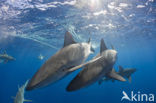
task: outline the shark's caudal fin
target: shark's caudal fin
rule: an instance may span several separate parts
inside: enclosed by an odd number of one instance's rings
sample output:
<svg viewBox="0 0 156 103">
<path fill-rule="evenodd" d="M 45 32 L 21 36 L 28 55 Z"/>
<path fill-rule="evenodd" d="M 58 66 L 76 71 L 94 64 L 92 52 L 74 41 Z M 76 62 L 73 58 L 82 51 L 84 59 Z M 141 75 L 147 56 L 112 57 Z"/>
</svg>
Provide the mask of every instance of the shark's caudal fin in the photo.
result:
<svg viewBox="0 0 156 103">
<path fill-rule="evenodd" d="M 24 102 L 32 102 L 32 100 L 29 100 L 25 99 Z"/>
<path fill-rule="evenodd" d="M 62 47 L 68 46 L 68 45 L 76 43 L 73 38 L 71 33 L 70 33 L 67 31 L 64 37 L 64 46 Z"/>
<path fill-rule="evenodd" d="M 101 53 L 106 50 L 107 50 L 107 48 L 105 44 L 104 39 L 101 39 L 100 49 L 100 53 Z"/>
<path fill-rule="evenodd" d="M 110 77 L 117 80 L 125 82 L 123 81 L 126 81 L 123 77 L 116 73 L 114 69 L 112 69 L 112 71 L 107 75 Z"/>
<path fill-rule="evenodd" d="M 119 72 L 122 72 L 124 70 L 122 66 L 118 66 L 119 70 Z"/>
</svg>

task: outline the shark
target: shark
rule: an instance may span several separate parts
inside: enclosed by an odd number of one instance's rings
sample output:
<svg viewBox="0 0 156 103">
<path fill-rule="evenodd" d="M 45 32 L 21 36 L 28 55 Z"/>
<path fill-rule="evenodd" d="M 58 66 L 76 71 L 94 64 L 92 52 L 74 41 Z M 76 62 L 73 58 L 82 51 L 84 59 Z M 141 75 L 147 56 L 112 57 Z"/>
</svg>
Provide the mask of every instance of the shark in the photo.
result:
<svg viewBox="0 0 156 103">
<path fill-rule="evenodd" d="M 14 101 L 14 103 L 21 103 L 28 102 L 32 102 L 32 100 L 30 100 L 24 99 L 24 97 L 25 89 L 28 83 L 28 81 L 26 81 L 26 83 L 20 87 L 18 87 L 18 91 L 16 95 L 16 97 L 13 97 Z"/>
<path fill-rule="evenodd" d="M 119 68 L 119 71 L 117 72 L 114 70 L 116 73 L 126 78 L 128 78 L 128 79 L 131 84 L 132 78 L 131 80 L 131 76 L 135 71 L 136 73 L 136 68 L 125 68 L 125 69 L 121 66 L 117 67 Z M 100 80 L 99 79 L 99 83 L 100 85 L 103 81 L 107 81 L 112 80 L 113 83 L 114 81 L 116 80 L 108 76 L 106 77 L 105 77 Z"/>
<path fill-rule="evenodd" d="M 70 73 L 71 73 L 70 68 L 74 67 L 81 64 L 85 62 L 89 55 L 94 52 L 94 50 L 91 45 L 91 41 L 90 38 L 88 42 L 77 43 L 73 38 L 71 33 L 67 31 L 65 34 L 64 39 L 64 44 L 63 48 L 62 48 L 47 60 L 35 74 L 30 81 L 27 86 L 26 89 L 28 91 L 39 88 L 47 86 L 54 83 L 59 80 L 62 79 Z"/>
<path fill-rule="evenodd" d="M 0 62 L 8 63 L 6 62 L 11 61 L 15 60 L 15 58 L 9 55 L 8 55 L 6 51 L 5 50 L 3 54 L 0 54 Z"/>
<path fill-rule="evenodd" d="M 117 51 L 112 49 L 107 49 L 106 45 L 105 44 L 104 39 L 101 39 L 100 49 L 100 53 L 96 56 L 90 61 L 86 63 L 82 64 L 79 66 L 74 67 L 69 70 L 75 70 L 79 68 L 84 67 L 77 75 L 69 84 L 66 89 L 66 90 L 70 92 L 71 91 L 75 91 L 90 85 L 101 79 L 104 76 L 109 76 L 116 79 L 121 81 L 125 81 L 125 79 L 121 76 L 115 72 L 114 72 L 113 68 L 112 70 L 114 64 L 115 64 L 117 57 Z"/>
</svg>

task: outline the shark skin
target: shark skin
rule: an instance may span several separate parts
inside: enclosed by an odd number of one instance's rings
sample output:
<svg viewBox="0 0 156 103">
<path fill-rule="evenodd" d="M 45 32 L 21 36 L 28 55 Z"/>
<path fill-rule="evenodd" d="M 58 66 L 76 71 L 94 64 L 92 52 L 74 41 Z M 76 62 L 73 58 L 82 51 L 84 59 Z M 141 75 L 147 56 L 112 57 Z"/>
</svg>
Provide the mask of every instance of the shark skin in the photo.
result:
<svg viewBox="0 0 156 103">
<path fill-rule="evenodd" d="M 99 54 L 93 58 L 93 61 L 94 62 L 90 62 L 87 64 L 82 66 L 84 66 L 84 67 L 80 73 L 78 73 L 78 74 L 69 84 L 66 89 L 68 91 L 75 91 L 90 85 L 101 79 L 104 75 L 109 75 L 113 77 L 111 78 L 116 78 L 122 80 L 120 81 L 125 81 L 125 79 L 114 72 L 112 70 L 114 64 L 115 64 L 117 56 L 117 52 L 114 50 L 108 50 L 105 45 L 103 38 L 101 41 L 100 52 L 100 54 Z M 99 59 L 96 59 L 97 57 Z M 95 58 L 96 60 L 94 61 Z M 79 65 L 78 67 L 80 68 Z"/>
<path fill-rule="evenodd" d="M 16 97 L 12 97 L 14 98 L 14 103 L 20 103 L 27 102 L 31 102 L 33 101 L 24 99 L 24 97 L 25 89 L 28 83 L 28 81 L 26 81 L 26 83 L 22 86 L 19 88 L 18 89 L 18 93 L 17 91 Z"/>
<path fill-rule="evenodd" d="M 38 88 L 44 87 L 57 81 L 63 78 L 70 73 L 72 72 L 67 70 L 70 70 L 68 69 L 78 65 L 79 65 L 85 61 L 92 52 L 91 42 L 85 43 L 76 43 L 72 37 L 72 35 L 68 32 L 66 32 L 64 40 L 64 45 L 62 49 L 60 50 L 45 62 L 32 78 L 28 84 L 26 88 L 26 90 L 32 90 Z"/>
<path fill-rule="evenodd" d="M 117 72 L 115 72 L 123 77 L 128 78 L 128 79 L 131 84 L 131 75 L 136 72 L 136 69 L 134 68 L 125 68 L 124 70 L 122 66 L 119 66 L 119 71 Z M 112 80 L 113 83 L 114 81 L 116 80 L 108 76 L 107 76 L 103 78 L 99 81 L 99 85 L 100 84 L 104 81 L 108 81 Z"/>
<path fill-rule="evenodd" d="M 0 54 L 0 60 L 4 62 L 5 63 L 7 63 L 9 61 L 14 61 L 15 59 L 15 58 L 9 55 L 5 52 L 3 53 L 5 54 Z"/>
</svg>

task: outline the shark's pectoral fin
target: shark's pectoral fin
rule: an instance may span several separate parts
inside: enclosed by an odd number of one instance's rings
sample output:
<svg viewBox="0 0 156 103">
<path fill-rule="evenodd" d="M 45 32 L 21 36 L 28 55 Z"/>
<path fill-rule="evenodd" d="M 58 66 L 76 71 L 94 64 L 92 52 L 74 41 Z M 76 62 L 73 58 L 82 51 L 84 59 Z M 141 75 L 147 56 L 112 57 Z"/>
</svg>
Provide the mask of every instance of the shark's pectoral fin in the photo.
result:
<svg viewBox="0 0 156 103">
<path fill-rule="evenodd" d="M 24 102 L 32 102 L 32 100 L 25 99 Z"/>
<path fill-rule="evenodd" d="M 131 80 L 131 76 L 128 77 L 129 83 L 131 83 L 132 79 Z"/>
<path fill-rule="evenodd" d="M 68 46 L 68 45 L 76 43 L 73 38 L 71 33 L 67 31 L 64 38 L 64 46 L 62 47 Z"/>
<path fill-rule="evenodd" d="M 94 62 L 102 57 L 100 56 L 87 62 L 80 65 L 74 67 L 68 70 L 68 72 L 72 72 L 82 67 Z"/>
<path fill-rule="evenodd" d="M 113 79 L 119 80 L 120 81 L 124 81 L 122 82 L 126 81 L 123 77 L 118 74 L 113 70 L 107 75 Z"/>
</svg>

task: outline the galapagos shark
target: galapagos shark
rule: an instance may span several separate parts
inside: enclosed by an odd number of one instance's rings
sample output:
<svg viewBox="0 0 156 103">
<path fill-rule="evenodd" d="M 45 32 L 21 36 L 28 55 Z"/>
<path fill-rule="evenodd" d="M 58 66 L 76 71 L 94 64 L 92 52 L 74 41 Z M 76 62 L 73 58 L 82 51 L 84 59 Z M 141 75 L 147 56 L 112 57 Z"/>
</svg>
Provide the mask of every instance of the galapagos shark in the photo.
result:
<svg viewBox="0 0 156 103">
<path fill-rule="evenodd" d="M 123 67 L 121 66 L 119 66 L 119 71 L 117 72 L 115 72 L 123 77 L 128 78 L 128 79 L 131 84 L 131 76 L 135 71 L 136 73 L 136 69 L 134 68 L 129 68 L 123 69 Z M 116 80 L 108 76 L 106 77 L 105 77 L 100 80 L 99 79 L 99 83 L 100 85 L 103 81 L 107 81 L 112 80 L 113 83 L 114 81 Z M 114 71 L 115 71 L 115 70 L 114 69 Z"/>
<path fill-rule="evenodd" d="M 7 54 L 5 50 L 3 54 L 0 54 L 0 61 L 6 63 L 9 61 L 11 61 L 15 60 L 15 58 Z"/>
<path fill-rule="evenodd" d="M 19 103 L 28 102 L 32 102 L 32 100 L 30 100 L 24 99 L 24 97 L 25 89 L 28 83 L 28 81 L 26 81 L 26 83 L 22 86 L 19 88 L 18 89 L 18 93 L 17 91 L 16 97 L 13 97 L 14 101 L 14 103 Z"/>
<path fill-rule="evenodd" d="M 84 67 L 78 74 L 69 84 L 66 89 L 68 91 L 74 91 L 90 85 L 101 79 L 104 76 L 109 76 L 113 78 L 121 81 L 125 81 L 125 79 L 121 76 L 117 74 L 117 73 L 112 70 L 114 69 L 112 69 L 114 64 L 115 64 L 117 57 L 117 51 L 111 49 L 107 49 L 106 45 L 105 44 L 103 39 L 101 39 L 100 52 L 97 56 L 95 56 L 91 62 L 87 63 L 84 65 L 74 67 L 74 69 L 72 68 L 74 70 L 75 70 L 83 66 L 84 66 Z"/>
<path fill-rule="evenodd" d="M 89 41 L 87 43 L 83 42 L 84 43 L 79 43 L 75 42 L 72 36 L 69 32 L 66 32 L 64 39 L 64 45 L 62 49 L 61 49 L 44 63 L 41 67 L 32 78 L 28 84 L 26 88 L 26 90 L 32 90 L 38 88 L 44 87 L 57 81 L 61 79 L 70 73 L 72 72 L 68 70 L 73 67 L 81 64 L 85 62 L 89 55 L 94 52 L 94 50 L 91 45 L 90 38 Z"/>
</svg>

